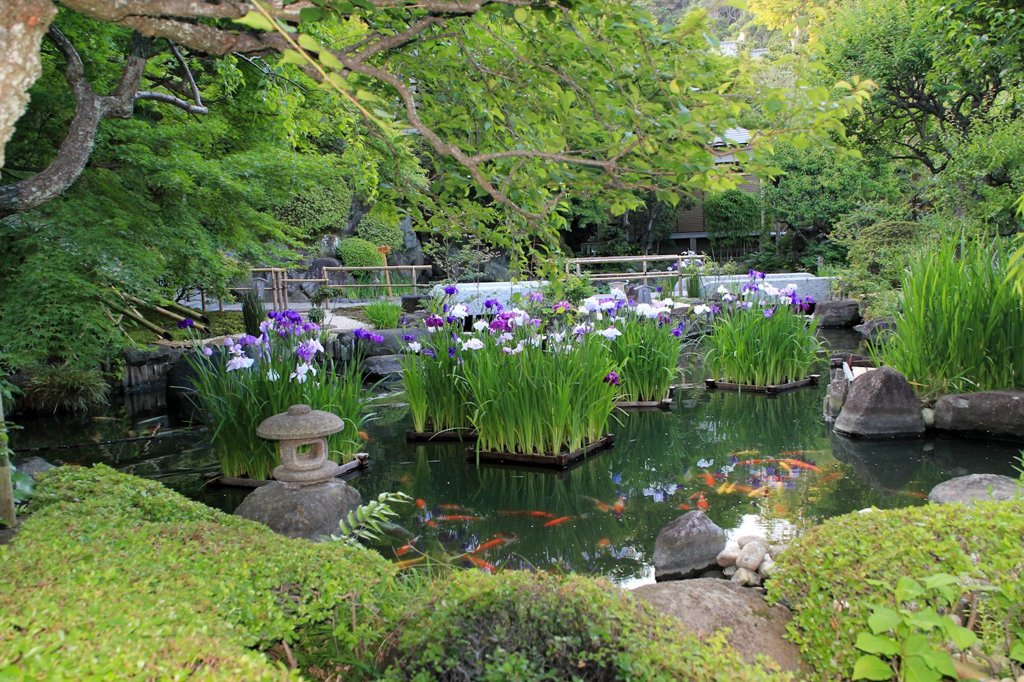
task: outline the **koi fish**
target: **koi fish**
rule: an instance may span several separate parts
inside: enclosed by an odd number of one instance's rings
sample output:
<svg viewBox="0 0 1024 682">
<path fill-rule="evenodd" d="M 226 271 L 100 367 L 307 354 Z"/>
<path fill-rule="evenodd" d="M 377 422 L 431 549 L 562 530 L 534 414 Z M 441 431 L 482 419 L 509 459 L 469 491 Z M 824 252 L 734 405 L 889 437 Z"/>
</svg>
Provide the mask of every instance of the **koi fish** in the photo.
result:
<svg viewBox="0 0 1024 682">
<path fill-rule="evenodd" d="M 410 542 L 396 549 L 395 552 L 396 556 L 400 557 L 403 556 L 415 548 L 413 542 Z"/>
<path fill-rule="evenodd" d="M 684 503 L 682 503 L 677 506 L 681 510 L 688 510 L 692 509 L 691 505 Z"/>
<path fill-rule="evenodd" d="M 792 468 L 786 461 L 780 460 L 779 459 L 778 464 L 780 468 L 787 472 L 791 472 Z"/>
<path fill-rule="evenodd" d="M 703 475 L 705 484 L 710 487 L 715 487 L 716 482 L 713 476 L 709 473 L 705 472 Z"/>
<path fill-rule="evenodd" d="M 704 511 L 708 509 L 709 505 L 702 492 L 698 497 L 696 505 L 699 510 Z"/>
<path fill-rule="evenodd" d="M 770 492 L 770 486 L 762 486 L 752 490 L 748 493 L 748 497 L 752 498 L 762 496 L 767 496 Z"/>
<path fill-rule="evenodd" d="M 468 554 L 464 557 L 469 560 L 473 565 L 487 572 L 492 573 L 496 571 L 496 567 L 492 564 L 471 554 Z"/>
<path fill-rule="evenodd" d="M 747 460 L 740 461 L 736 464 L 742 466 L 757 465 L 773 462 L 774 460 L 767 459 L 769 460 L 761 459 L 751 459 Z"/>
<path fill-rule="evenodd" d="M 733 456 L 742 456 L 757 455 L 761 454 L 759 450 L 753 449 L 748 449 L 744 450 L 739 450 L 728 453 Z"/>
<path fill-rule="evenodd" d="M 917 491 L 904 491 L 903 494 L 912 497 L 923 499 L 927 498 L 927 494 L 923 492 Z"/>
<path fill-rule="evenodd" d="M 513 541 L 511 539 L 503 537 L 496 537 L 478 546 L 472 553 L 480 553 Z"/>
<path fill-rule="evenodd" d="M 701 492 L 697 492 L 689 496 L 689 499 L 695 499 L 699 497 L 703 497 L 703 493 Z"/>
<path fill-rule="evenodd" d="M 364 441 L 367 442 L 371 442 L 372 440 L 371 438 L 366 431 L 358 431 L 357 435 Z"/>
<path fill-rule="evenodd" d="M 596 509 L 603 512 L 612 512 L 612 506 L 595 499 L 591 498 L 586 498 L 591 500 L 594 504 Z"/>
<path fill-rule="evenodd" d="M 719 494 L 730 494 L 735 491 L 736 483 L 725 482 L 721 486 L 720 485 L 716 491 Z"/>
<path fill-rule="evenodd" d="M 501 511 L 497 514 L 509 516 L 529 516 L 539 518 L 554 518 L 554 514 L 542 511 L 514 511 L 505 510 Z"/>
<path fill-rule="evenodd" d="M 421 498 L 417 498 L 415 501 L 415 506 L 419 509 L 424 509 L 426 505 L 425 501 Z"/>
<path fill-rule="evenodd" d="M 573 516 L 563 516 L 551 520 L 544 523 L 544 527 L 549 527 L 559 525 L 573 519 Z"/>
<path fill-rule="evenodd" d="M 426 525 L 431 528 L 437 528 L 438 526 L 437 522 L 435 520 L 431 519 L 431 520 L 426 521 Z"/>
<path fill-rule="evenodd" d="M 465 507 L 455 504 L 441 504 L 437 506 L 441 509 L 451 511 L 463 511 Z"/>
<path fill-rule="evenodd" d="M 598 541 L 597 546 L 600 548 L 604 548 L 610 546 L 610 540 L 607 538 L 602 538 Z"/>
<path fill-rule="evenodd" d="M 751 493 L 753 489 L 749 486 L 734 483 L 731 492 L 747 493 Z"/>
<path fill-rule="evenodd" d="M 403 569 L 427 560 L 425 555 L 416 558 L 402 561 L 396 563 L 395 566 L 399 569 Z"/>
<path fill-rule="evenodd" d="M 436 518 L 440 521 L 455 522 L 467 522 L 476 521 L 481 518 L 477 516 L 467 515 L 442 515 Z"/>
<path fill-rule="evenodd" d="M 817 472 L 822 471 L 819 467 L 803 461 L 795 459 L 788 459 L 780 461 L 780 465 L 784 463 L 797 468 L 805 469 Z"/>
<path fill-rule="evenodd" d="M 613 513 L 620 515 L 624 512 L 625 504 L 624 498 L 620 497 L 615 503 L 612 508 Z"/>
<path fill-rule="evenodd" d="M 791 451 L 784 451 L 779 453 L 780 455 L 787 456 L 795 456 L 807 454 L 817 454 L 821 452 L 820 450 L 795 450 Z"/>
</svg>

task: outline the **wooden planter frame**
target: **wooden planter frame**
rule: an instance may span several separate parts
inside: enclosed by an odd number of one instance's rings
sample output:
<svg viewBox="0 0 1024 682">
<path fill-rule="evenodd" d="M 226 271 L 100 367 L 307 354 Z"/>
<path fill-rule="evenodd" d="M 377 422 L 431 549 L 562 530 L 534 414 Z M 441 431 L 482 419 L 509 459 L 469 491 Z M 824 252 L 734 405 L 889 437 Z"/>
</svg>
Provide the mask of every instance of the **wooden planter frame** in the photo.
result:
<svg viewBox="0 0 1024 682">
<path fill-rule="evenodd" d="M 776 385 L 763 386 L 740 384 L 712 380 L 708 378 L 705 382 L 707 389 L 729 390 L 745 392 L 759 393 L 769 395 L 775 395 L 792 390 L 805 387 L 817 385 L 820 375 L 812 374 L 805 379 Z"/>
<path fill-rule="evenodd" d="M 478 456 L 481 463 L 490 463 L 561 469 L 566 469 L 590 456 L 613 446 L 615 435 L 609 434 L 579 449 L 566 453 L 560 453 L 556 455 L 539 455 L 510 452 L 480 451 L 479 454 L 475 448 L 466 448 L 466 460 L 476 462 Z"/>
<path fill-rule="evenodd" d="M 626 410 L 647 410 L 654 409 L 669 410 L 674 402 L 674 396 L 679 386 L 673 385 L 668 388 L 667 396 L 661 400 L 655 401 L 616 401 L 615 407 Z"/>
</svg>

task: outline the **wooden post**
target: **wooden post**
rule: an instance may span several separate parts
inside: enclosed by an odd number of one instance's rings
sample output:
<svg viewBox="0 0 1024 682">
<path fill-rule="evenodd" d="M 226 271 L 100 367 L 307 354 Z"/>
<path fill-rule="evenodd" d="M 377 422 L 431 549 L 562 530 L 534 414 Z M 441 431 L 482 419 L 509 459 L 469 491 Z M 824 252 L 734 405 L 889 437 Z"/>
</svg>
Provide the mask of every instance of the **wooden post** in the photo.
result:
<svg viewBox="0 0 1024 682">
<path fill-rule="evenodd" d="M 8 439 L 1 394 L 0 397 L 0 520 L 9 527 L 13 527 L 16 522 L 16 516 L 13 493 L 13 487 L 9 457 Z"/>
<path fill-rule="evenodd" d="M 410 266 L 411 268 L 412 292 L 413 296 L 417 294 L 417 285 L 418 269 L 414 266 Z"/>
<path fill-rule="evenodd" d="M 389 300 L 392 298 L 392 292 L 390 276 L 390 271 L 387 262 L 387 255 L 391 250 L 390 246 L 382 245 L 377 248 L 378 253 L 382 256 L 383 269 L 385 277 L 387 296 Z"/>
<path fill-rule="evenodd" d="M 206 298 L 206 294 L 204 289 L 200 289 L 201 301 L 201 309 L 204 314 L 208 313 L 207 312 Z"/>
<path fill-rule="evenodd" d="M 648 279 L 647 275 L 648 271 L 648 266 L 647 261 L 645 258 L 642 262 L 643 283 L 645 286 L 648 285 Z"/>
<path fill-rule="evenodd" d="M 677 293 L 674 293 L 673 296 L 685 296 L 686 294 L 683 287 L 683 259 L 680 253 L 677 260 Z"/>
</svg>

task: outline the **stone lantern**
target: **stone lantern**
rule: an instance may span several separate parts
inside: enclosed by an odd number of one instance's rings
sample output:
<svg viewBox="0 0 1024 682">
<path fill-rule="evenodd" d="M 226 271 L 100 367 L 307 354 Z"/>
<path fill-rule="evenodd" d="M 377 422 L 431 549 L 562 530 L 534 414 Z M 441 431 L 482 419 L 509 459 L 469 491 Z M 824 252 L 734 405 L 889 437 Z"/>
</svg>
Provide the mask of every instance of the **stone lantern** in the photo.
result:
<svg viewBox="0 0 1024 682">
<path fill-rule="evenodd" d="M 327 437 L 342 430 L 345 424 L 341 418 L 328 412 L 313 410 L 307 405 L 293 405 L 284 413 L 267 418 L 258 426 L 257 433 L 262 438 L 278 441 L 282 465 L 275 468 L 273 475 L 276 480 L 257 488 L 245 498 L 234 514 L 265 524 L 276 532 L 292 537 L 325 538 L 337 533 L 340 520 L 362 503 L 360 494 L 337 477 L 342 467 L 327 458 L 328 450 Z"/>
<path fill-rule="evenodd" d="M 340 466 L 327 458 L 328 446 L 327 437 L 342 430 L 344 426 L 343 420 L 335 414 L 312 409 L 307 405 L 292 405 L 287 412 L 272 416 L 263 421 L 257 429 L 257 435 L 268 440 L 279 441 L 279 451 L 282 464 L 274 469 L 272 477 L 290 487 L 313 485 L 331 480 L 339 474 Z"/>
</svg>

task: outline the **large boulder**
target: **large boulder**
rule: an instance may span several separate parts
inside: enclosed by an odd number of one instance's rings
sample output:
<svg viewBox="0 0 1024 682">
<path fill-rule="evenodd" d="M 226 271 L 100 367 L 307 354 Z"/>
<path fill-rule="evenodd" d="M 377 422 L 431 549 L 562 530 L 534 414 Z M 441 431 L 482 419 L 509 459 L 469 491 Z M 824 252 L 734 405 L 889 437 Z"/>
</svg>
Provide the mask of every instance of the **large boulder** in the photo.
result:
<svg viewBox="0 0 1024 682">
<path fill-rule="evenodd" d="M 788 609 L 779 605 L 768 605 L 759 591 L 744 588 L 733 582 L 710 578 L 645 585 L 630 591 L 633 596 L 649 603 L 660 613 L 680 620 L 686 628 L 699 637 L 707 637 L 719 630 L 729 628 L 727 640 L 745 660 L 754 663 L 759 655 L 763 655 L 775 660 L 784 671 L 800 671 L 801 665 L 798 647 L 785 640 L 786 628 L 792 616 Z"/>
<path fill-rule="evenodd" d="M 1019 497 L 1024 497 L 1024 487 L 1016 480 L 1007 476 L 991 474 L 972 474 L 951 479 L 935 486 L 928 494 L 928 500 L 933 503 L 940 504 L 961 503 L 971 505 L 976 501 L 1007 500 Z"/>
<path fill-rule="evenodd" d="M 414 228 L 411 218 L 407 217 L 403 217 L 398 223 L 403 235 L 403 249 L 400 251 L 392 251 L 389 255 L 389 263 L 392 265 L 424 265 L 424 256 L 422 245 Z"/>
<path fill-rule="evenodd" d="M 18 473 L 28 475 L 34 480 L 41 474 L 55 468 L 53 464 L 38 456 L 31 456 L 26 458 L 14 460 L 12 463 Z"/>
<path fill-rule="evenodd" d="M 245 498 L 235 511 L 236 515 L 264 524 L 274 531 L 283 535 L 311 539 L 323 539 L 338 533 L 340 520 L 361 505 L 361 494 L 342 481 L 334 479 L 329 481 L 312 485 L 297 487 L 274 481 L 256 489 Z"/>
<path fill-rule="evenodd" d="M 835 431 L 845 436 L 867 438 L 921 437 L 925 430 L 920 404 L 909 383 L 900 373 L 888 366 L 862 374 L 851 382 L 846 399 L 834 425 Z"/>
<path fill-rule="evenodd" d="M 934 407 L 935 429 L 961 434 L 1011 440 L 1024 442 L 1024 391 L 1014 390 L 998 390 L 963 394 L 948 395 L 940 397 Z"/>
<path fill-rule="evenodd" d="M 883 342 L 892 334 L 895 329 L 895 322 L 893 317 L 883 317 L 870 319 L 853 327 L 865 340 L 869 345 L 877 345 L 881 342 Z"/>
<path fill-rule="evenodd" d="M 717 567 L 716 558 L 726 545 L 726 536 L 724 530 L 718 526 L 701 511 L 690 511 L 671 522 L 661 530 L 656 539 L 653 561 L 655 569 L 655 577 L 656 581 L 675 580 L 696 577 L 705 571 Z"/>
<path fill-rule="evenodd" d="M 815 309 L 814 316 L 819 327 L 826 328 L 850 328 L 858 324 L 861 320 L 858 301 L 850 299 L 818 302 Z"/>
<path fill-rule="evenodd" d="M 362 365 L 364 371 L 368 378 L 381 380 L 386 382 L 400 380 L 402 374 L 401 355 L 384 355 L 382 356 L 373 356 L 365 358 Z"/>
</svg>

